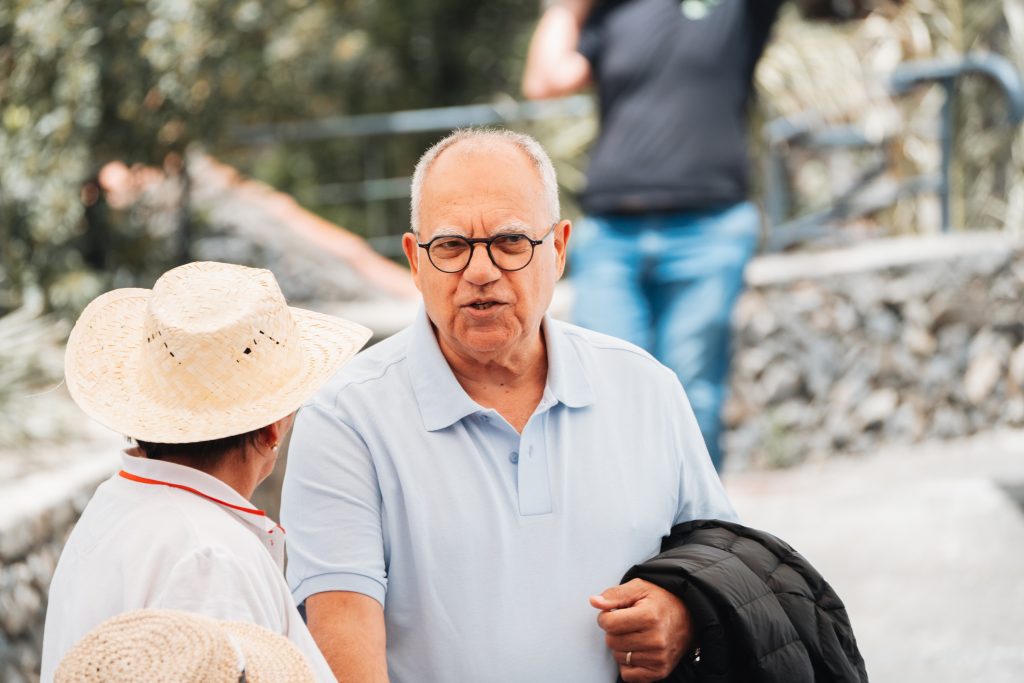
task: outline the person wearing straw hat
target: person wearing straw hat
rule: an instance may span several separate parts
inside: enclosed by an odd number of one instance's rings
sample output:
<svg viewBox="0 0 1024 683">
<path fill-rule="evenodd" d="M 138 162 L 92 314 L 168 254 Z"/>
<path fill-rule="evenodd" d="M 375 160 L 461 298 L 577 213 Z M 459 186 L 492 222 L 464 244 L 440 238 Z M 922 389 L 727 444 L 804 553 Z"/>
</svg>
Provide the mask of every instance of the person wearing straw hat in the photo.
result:
<svg viewBox="0 0 1024 683">
<path fill-rule="evenodd" d="M 50 589 L 42 656 L 42 681 L 51 681 L 58 662 L 90 630 L 109 617 L 138 608 L 176 609 L 257 624 L 290 639 L 306 658 L 319 681 L 335 680 L 293 604 L 283 576 L 284 530 L 249 502 L 254 489 L 274 468 L 280 442 L 289 429 L 299 406 L 363 346 L 371 334 L 366 328 L 338 318 L 288 307 L 270 271 L 204 261 L 172 269 L 159 278 L 152 289 L 118 289 L 100 296 L 85 309 L 73 329 L 67 345 L 65 377 L 71 396 L 87 415 L 134 440 L 137 446 L 122 453 L 122 469 L 99 487 L 70 536 L 59 560 Z"/>
<path fill-rule="evenodd" d="M 141 609 L 124 613 L 108 619 L 92 630 L 66 654 L 55 671 L 55 683 L 253 683 L 315 683 L 314 676 L 301 652 L 286 638 L 254 623 L 220 620 L 179 610 Z"/>
<path fill-rule="evenodd" d="M 544 682 L 612 681 L 621 668 L 627 680 L 662 680 L 693 644 L 685 607 L 673 594 L 641 579 L 618 586 L 626 569 L 655 555 L 674 524 L 700 518 L 735 520 L 678 378 L 645 352 L 626 342 L 549 318 L 546 314 L 563 267 L 572 223 L 560 218 L 556 173 L 544 149 L 532 138 L 515 132 L 472 129 L 455 132 L 429 149 L 417 165 L 412 179 L 412 229 L 402 243 L 424 303 L 412 326 L 357 356 L 298 413 L 282 495 L 282 517 L 290 532 L 288 578 L 296 600 L 305 602 L 309 627 L 340 680 L 422 683 L 432 681 Z"/>
</svg>

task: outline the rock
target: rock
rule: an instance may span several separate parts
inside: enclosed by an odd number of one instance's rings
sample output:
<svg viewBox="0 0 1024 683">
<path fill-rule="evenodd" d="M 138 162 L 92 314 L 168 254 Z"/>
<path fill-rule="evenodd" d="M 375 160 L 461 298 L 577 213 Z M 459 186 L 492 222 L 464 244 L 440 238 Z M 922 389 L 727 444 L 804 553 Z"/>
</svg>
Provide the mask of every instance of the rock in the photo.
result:
<svg viewBox="0 0 1024 683">
<path fill-rule="evenodd" d="M 28 683 L 28 680 L 24 674 L 12 665 L 8 665 L 0 669 L 3 675 L 0 679 L 5 683 Z"/>
<path fill-rule="evenodd" d="M 900 329 L 900 322 L 896 316 L 887 308 L 881 308 L 868 315 L 865 320 L 865 330 L 867 338 L 871 341 L 877 344 L 884 344 L 897 339 Z"/>
<path fill-rule="evenodd" d="M 894 412 L 899 402 L 899 395 L 894 389 L 884 388 L 872 392 L 857 408 L 857 415 L 861 424 L 864 429 L 871 429 L 880 427 Z"/>
<path fill-rule="evenodd" d="M 976 433 L 990 430 L 994 426 L 999 411 L 992 411 L 991 415 L 989 411 L 976 409 L 968 412 L 967 419 L 969 427 L 969 433 Z"/>
<path fill-rule="evenodd" d="M 835 319 L 830 309 L 823 307 L 809 313 L 809 323 L 816 333 L 824 335 L 830 332 L 835 326 Z"/>
<path fill-rule="evenodd" d="M 837 451 L 843 451 L 849 448 L 855 437 L 856 431 L 853 425 L 852 415 L 847 413 L 833 412 L 827 417 L 825 425 L 825 430 L 827 441 L 831 448 Z"/>
<path fill-rule="evenodd" d="M 986 353 L 978 356 L 971 362 L 964 377 L 964 390 L 967 398 L 971 404 L 976 406 L 980 405 L 991 395 L 997 384 L 1002 372 L 1002 359 L 992 353 Z"/>
<path fill-rule="evenodd" d="M 766 338 L 772 335 L 778 328 L 777 318 L 773 311 L 767 308 L 763 308 L 755 312 L 752 316 L 749 323 L 750 330 L 756 338 Z"/>
<path fill-rule="evenodd" d="M 770 418 L 774 426 L 786 432 L 800 431 L 813 426 L 814 420 L 809 407 L 806 403 L 801 401 L 790 400 L 783 403 L 773 410 Z"/>
<path fill-rule="evenodd" d="M 791 311 L 798 314 L 808 314 L 821 308 L 824 302 L 823 296 L 820 289 L 815 283 L 805 282 L 796 285 L 791 291 L 787 308 Z"/>
<path fill-rule="evenodd" d="M 1009 360 L 1009 378 L 1016 387 L 1024 388 L 1024 343 L 1021 343 L 1011 354 Z"/>
<path fill-rule="evenodd" d="M 921 391 L 930 396 L 930 400 L 934 404 L 946 399 L 951 392 L 951 388 L 959 382 L 961 375 L 960 371 L 953 360 L 944 355 L 939 354 L 930 358 L 925 366 L 920 378 L 919 386 Z"/>
<path fill-rule="evenodd" d="M 943 405 L 936 410 L 929 426 L 931 435 L 941 438 L 957 438 L 966 435 L 969 430 L 969 424 L 967 419 L 963 412 L 953 409 L 947 405 Z"/>
<path fill-rule="evenodd" d="M 836 330 L 841 333 L 845 334 L 859 329 L 860 325 L 860 318 L 856 309 L 847 302 L 841 299 L 837 299 L 834 305 L 833 316 Z"/>
<path fill-rule="evenodd" d="M 765 402 L 769 404 L 775 404 L 799 395 L 802 385 L 799 367 L 791 360 L 780 360 L 773 363 L 766 368 L 759 383 L 762 389 Z"/>
<path fill-rule="evenodd" d="M 726 429 L 730 429 L 734 428 L 750 419 L 752 415 L 752 411 L 744 399 L 735 395 L 730 395 L 724 404 L 721 416 L 722 424 Z"/>
<path fill-rule="evenodd" d="M 773 360 L 773 354 L 761 345 L 757 347 L 746 349 L 736 357 L 734 364 L 734 371 L 751 380 L 759 378 L 764 370 Z"/>
<path fill-rule="evenodd" d="M 910 351 L 919 356 L 931 356 L 936 350 L 938 345 L 936 339 L 925 329 L 917 325 L 913 325 L 905 328 L 902 337 L 902 341 Z"/>
<path fill-rule="evenodd" d="M 39 593 L 24 582 L 14 586 L 12 591 L 0 596 L 0 625 L 8 636 L 18 636 L 27 630 L 35 620 L 39 619 L 42 603 Z"/>
<path fill-rule="evenodd" d="M 884 428 L 886 437 L 895 441 L 917 441 L 924 435 L 926 427 L 923 415 L 919 409 L 909 403 L 902 403 L 886 423 Z"/>
<path fill-rule="evenodd" d="M 1012 426 L 1019 426 L 1024 425 L 1024 398 L 1017 396 L 1007 401 L 1004 405 L 1001 420 L 1005 423 Z"/>
<path fill-rule="evenodd" d="M 31 584 L 38 589 L 43 591 L 47 590 L 56 566 L 56 555 L 48 544 L 38 551 L 30 555 L 26 564 L 30 576 Z"/>
<path fill-rule="evenodd" d="M 23 557 L 34 543 L 31 524 L 16 524 L 0 531 L 0 560 L 5 564 L 12 563 Z"/>
<path fill-rule="evenodd" d="M 829 394 L 829 403 L 833 408 L 835 414 L 848 414 L 853 412 L 855 405 L 862 401 L 870 392 L 870 376 L 862 366 L 858 365 L 853 368 L 836 383 Z"/>
<path fill-rule="evenodd" d="M 744 469 L 752 464 L 763 440 L 762 431 L 757 423 L 749 423 L 738 429 L 729 431 L 724 434 L 722 445 L 725 456 L 726 467 L 731 470 L 737 470 Z"/>
<path fill-rule="evenodd" d="M 971 330 L 965 323 L 952 323 L 941 328 L 938 334 L 938 352 L 959 364 L 966 364 L 968 346 L 971 339 Z"/>
<path fill-rule="evenodd" d="M 902 313 L 905 323 L 919 328 L 925 331 L 930 331 L 934 325 L 935 319 L 932 311 L 923 298 L 907 301 L 902 308 Z"/>
<path fill-rule="evenodd" d="M 982 355 L 992 355 L 998 357 L 1001 362 L 1007 362 L 1013 346 L 1007 335 L 989 327 L 984 327 L 977 332 L 968 347 L 968 360 L 973 360 Z"/>
<path fill-rule="evenodd" d="M 907 348 L 901 344 L 894 344 L 884 359 L 881 376 L 889 386 L 915 385 L 919 380 L 920 376 L 920 360 Z"/>
<path fill-rule="evenodd" d="M 805 384 L 811 399 L 820 405 L 824 404 L 825 398 L 836 380 L 839 370 L 836 361 L 838 353 L 837 345 L 829 338 L 824 339 L 811 337 L 806 340 L 807 350 L 803 357 Z"/>
<path fill-rule="evenodd" d="M 71 501 L 66 501 L 62 504 L 56 506 L 52 512 L 52 524 L 55 529 L 66 529 L 72 525 L 76 520 L 78 516 Z"/>
</svg>

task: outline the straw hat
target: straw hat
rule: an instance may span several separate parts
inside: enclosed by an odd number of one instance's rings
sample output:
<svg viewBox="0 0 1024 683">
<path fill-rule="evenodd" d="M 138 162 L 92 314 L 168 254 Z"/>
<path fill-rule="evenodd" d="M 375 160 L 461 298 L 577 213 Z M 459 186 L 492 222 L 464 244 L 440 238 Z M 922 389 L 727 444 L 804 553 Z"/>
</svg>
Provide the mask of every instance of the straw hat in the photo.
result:
<svg viewBox="0 0 1024 683">
<path fill-rule="evenodd" d="M 314 679 L 309 666 L 300 652 L 287 638 L 252 623 L 216 620 L 202 615 L 174 610 L 141 609 L 114 616 L 93 629 L 64 656 L 55 673 L 55 683 L 240 683 L 313 683 Z"/>
<path fill-rule="evenodd" d="M 85 308 L 71 333 L 66 350 L 65 377 L 71 395 L 84 412 L 111 429 L 140 440 L 159 443 L 189 443 L 238 435 L 269 425 L 296 410 L 324 382 L 366 343 L 371 331 L 346 320 L 288 306 L 271 271 L 213 262 L 196 262 L 170 270 L 158 279 L 152 290 L 131 288 L 114 290 L 98 297 Z"/>
</svg>

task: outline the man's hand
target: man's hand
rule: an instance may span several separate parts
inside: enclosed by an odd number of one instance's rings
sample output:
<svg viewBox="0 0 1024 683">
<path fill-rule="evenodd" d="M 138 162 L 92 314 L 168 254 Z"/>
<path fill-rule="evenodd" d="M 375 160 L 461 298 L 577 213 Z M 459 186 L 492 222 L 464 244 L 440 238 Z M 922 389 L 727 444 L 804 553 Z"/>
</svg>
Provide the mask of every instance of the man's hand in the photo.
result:
<svg viewBox="0 0 1024 683">
<path fill-rule="evenodd" d="M 673 594 L 649 582 L 639 579 L 634 579 L 625 584 L 609 588 L 600 595 L 590 597 L 590 604 L 601 611 L 598 617 L 598 624 L 606 633 L 606 643 L 618 663 L 622 680 L 632 683 L 647 683 L 664 679 L 675 669 L 685 653 L 690 650 L 693 637 L 690 616 L 684 604 Z"/>
</svg>

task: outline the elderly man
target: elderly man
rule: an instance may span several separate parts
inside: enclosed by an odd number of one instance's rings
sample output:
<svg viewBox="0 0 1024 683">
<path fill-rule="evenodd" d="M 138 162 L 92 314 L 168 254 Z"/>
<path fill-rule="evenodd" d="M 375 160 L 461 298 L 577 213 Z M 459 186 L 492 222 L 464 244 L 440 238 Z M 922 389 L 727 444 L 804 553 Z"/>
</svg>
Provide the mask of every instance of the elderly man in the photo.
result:
<svg viewBox="0 0 1024 683">
<path fill-rule="evenodd" d="M 510 132 L 458 131 L 428 150 L 415 169 L 411 209 L 413 231 L 402 243 L 425 305 L 412 326 L 357 357 L 298 416 L 283 494 L 283 520 L 289 531 L 289 581 L 296 601 L 305 601 L 310 630 L 340 680 L 406 683 L 429 681 L 612 681 L 618 671 L 630 682 L 662 679 L 693 647 L 686 608 L 674 595 L 642 580 L 617 585 L 629 566 L 653 556 L 674 523 L 697 518 L 735 518 L 675 374 L 629 343 L 550 319 L 544 315 L 564 266 L 572 224 L 560 219 L 556 179 L 549 157 L 532 138 Z"/>
</svg>

